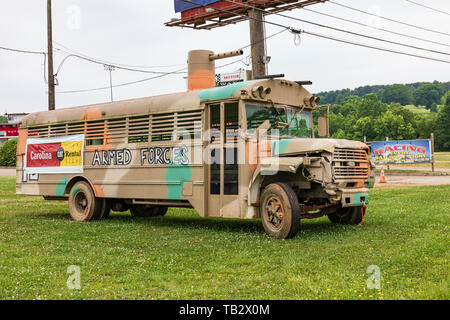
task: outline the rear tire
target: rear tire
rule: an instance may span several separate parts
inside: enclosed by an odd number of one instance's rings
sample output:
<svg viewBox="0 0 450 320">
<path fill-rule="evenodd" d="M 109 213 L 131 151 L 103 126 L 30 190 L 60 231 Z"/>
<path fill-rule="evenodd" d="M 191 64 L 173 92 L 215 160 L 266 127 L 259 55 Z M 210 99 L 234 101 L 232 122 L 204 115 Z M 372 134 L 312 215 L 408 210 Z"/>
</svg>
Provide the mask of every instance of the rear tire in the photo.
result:
<svg viewBox="0 0 450 320">
<path fill-rule="evenodd" d="M 85 222 L 95 220 L 99 218 L 102 210 L 103 210 L 103 203 L 102 199 L 95 197 L 94 192 L 91 187 L 87 182 L 83 181 L 79 181 L 71 188 L 69 198 L 69 211 L 71 216 L 73 220 L 81 222 Z"/>
<path fill-rule="evenodd" d="M 363 211 L 365 215 L 366 208 L 359 206 L 357 207 L 350 207 L 340 208 L 334 213 L 328 215 L 329 220 L 333 223 L 345 225 L 357 225 L 361 223 L 363 218 Z"/>
<path fill-rule="evenodd" d="M 100 219 L 98 220 L 110 218 L 109 217 L 111 209 L 111 200 L 106 198 L 103 198 L 102 201 L 102 208 L 100 211 L 98 219 Z"/>
<path fill-rule="evenodd" d="M 264 190 L 261 197 L 260 204 L 262 223 L 265 231 L 269 236 L 280 239 L 286 239 L 294 237 L 298 232 L 300 225 L 300 208 L 297 196 L 290 186 L 284 183 L 274 183 L 267 186 Z"/>
<path fill-rule="evenodd" d="M 168 208 L 166 207 L 158 206 L 138 205 L 132 205 L 130 209 L 130 211 L 133 217 L 147 217 L 164 216 L 166 213 Z"/>
</svg>

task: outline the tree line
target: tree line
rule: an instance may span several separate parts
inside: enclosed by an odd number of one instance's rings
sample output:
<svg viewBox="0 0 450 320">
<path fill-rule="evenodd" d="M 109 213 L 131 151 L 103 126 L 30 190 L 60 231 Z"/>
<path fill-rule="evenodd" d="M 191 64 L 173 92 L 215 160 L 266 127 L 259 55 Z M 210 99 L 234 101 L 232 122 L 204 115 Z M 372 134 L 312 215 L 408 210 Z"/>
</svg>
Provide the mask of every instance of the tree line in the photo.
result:
<svg viewBox="0 0 450 320">
<path fill-rule="evenodd" d="M 440 105 L 437 112 L 431 112 L 423 114 L 415 114 L 397 102 L 385 103 L 374 93 L 367 94 L 363 97 L 355 96 L 350 96 L 343 98 L 341 102 L 330 106 L 330 134 L 332 138 L 355 140 L 363 141 L 365 137 L 367 141 L 383 141 L 388 137 L 392 140 L 423 139 L 429 139 L 432 132 L 435 136 L 435 151 L 450 151 L 450 90 L 441 98 Z M 322 108 L 313 112 L 316 124 L 318 117 L 326 115 L 326 108 Z"/>
<path fill-rule="evenodd" d="M 342 104 L 347 97 L 352 96 L 364 97 L 368 94 L 373 93 L 383 102 L 389 104 L 394 103 L 398 103 L 402 105 L 411 105 L 424 106 L 428 109 L 434 112 L 437 112 L 437 107 L 441 102 L 442 98 L 447 91 L 450 90 L 450 82 L 441 82 L 435 81 L 431 83 L 427 82 L 422 82 L 407 84 L 379 85 L 364 86 L 353 89 L 346 89 L 323 92 L 320 92 L 314 95 L 321 97 L 321 104 Z"/>
</svg>

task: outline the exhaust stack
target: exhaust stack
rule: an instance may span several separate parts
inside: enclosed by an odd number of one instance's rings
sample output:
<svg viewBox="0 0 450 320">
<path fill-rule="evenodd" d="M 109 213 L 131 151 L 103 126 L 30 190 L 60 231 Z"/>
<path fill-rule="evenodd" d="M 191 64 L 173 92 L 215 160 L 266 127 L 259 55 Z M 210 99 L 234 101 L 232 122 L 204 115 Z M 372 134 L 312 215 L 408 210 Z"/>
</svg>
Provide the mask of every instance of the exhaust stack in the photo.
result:
<svg viewBox="0 0 450 320">
<path fill-rule="evenodd" d="M 214 54 L 214 52 L 207 50 L 193 50 L 188 53 L 188 90 L 198 90 L 210 88 L 215 88 L 215 60 L 238 56 L 243 54 L 243 50 L 232 51 L 230 52 L 218 54 Z"/>
</svg>

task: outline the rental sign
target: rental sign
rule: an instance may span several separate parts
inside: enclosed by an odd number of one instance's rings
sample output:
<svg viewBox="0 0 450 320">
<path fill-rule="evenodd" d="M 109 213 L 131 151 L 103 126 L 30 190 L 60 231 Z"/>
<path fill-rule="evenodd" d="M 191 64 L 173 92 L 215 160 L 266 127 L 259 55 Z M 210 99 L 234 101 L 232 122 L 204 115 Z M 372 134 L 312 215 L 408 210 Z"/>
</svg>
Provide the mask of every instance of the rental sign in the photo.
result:
<svg viewBox="0 0 450 320">
<path fill-rule="evenodd" d="M 400 164 L 423 163 L 432 163 L 431 140 L 401 140 L 399 141 L 391 141 L 373 142 L 371 143 L 372 157 L 372 161 L 376 164 Z"/>
<path fill-rule="evenodd" d="M 74 136 L 69 136 L 50 138 L 31 138 L 27 139 L 25 162 L 25 172 L 29 174 L 44 173 L 50 174 L 69 173 L 83 173 L 83 155 L 84 135 L 72 135 Z"/>
</svg>

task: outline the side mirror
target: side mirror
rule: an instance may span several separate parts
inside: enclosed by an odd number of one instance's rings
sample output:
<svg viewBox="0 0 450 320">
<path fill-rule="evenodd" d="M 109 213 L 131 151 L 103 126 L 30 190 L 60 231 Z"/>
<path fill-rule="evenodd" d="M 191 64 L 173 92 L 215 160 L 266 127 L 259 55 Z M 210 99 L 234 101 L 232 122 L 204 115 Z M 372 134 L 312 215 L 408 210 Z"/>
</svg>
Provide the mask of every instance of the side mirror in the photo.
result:
<svg viewBox="0 0 450 320">
<path fill-rule="evenodd" d="M 328 135 L 328 118 L 326 117 L 319 117 L 318 120 L 318 131 L 319 137 L 327 137 Z"/>
</svg>

